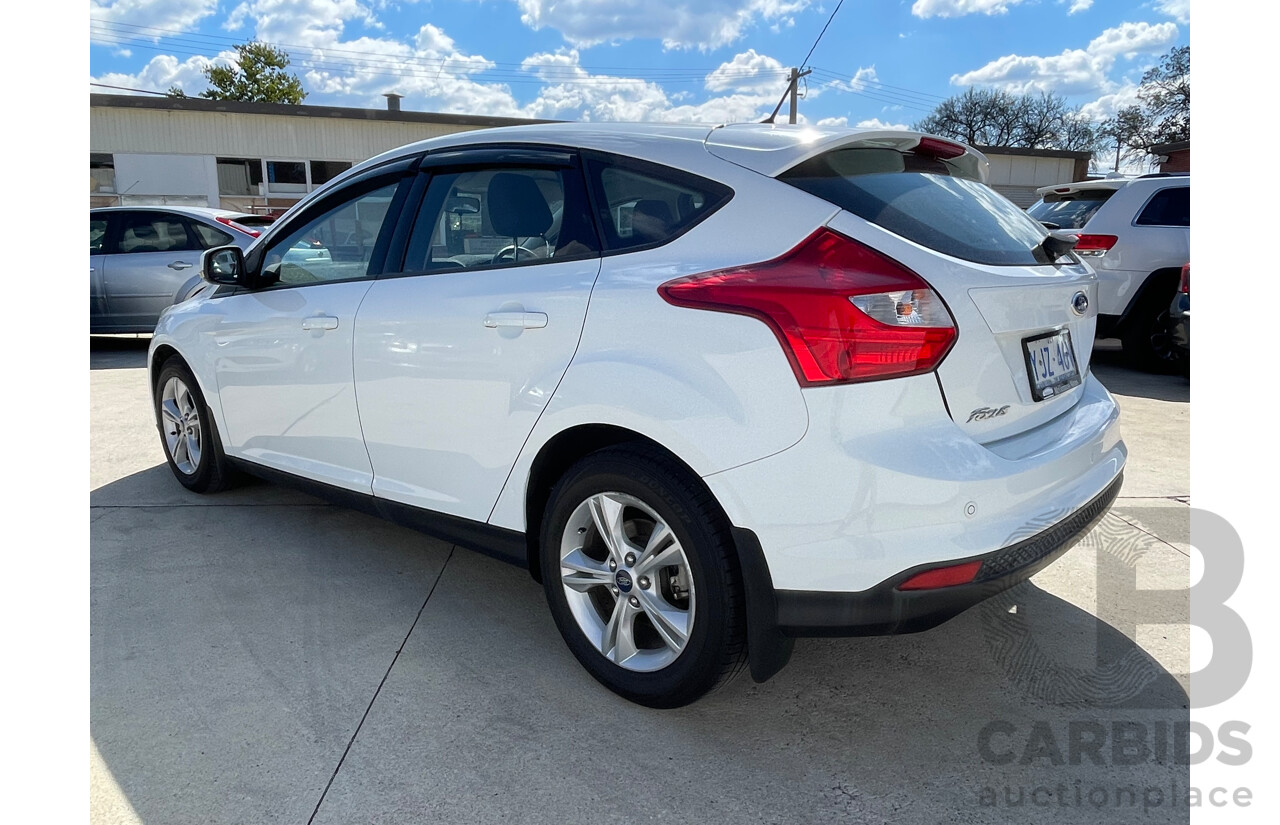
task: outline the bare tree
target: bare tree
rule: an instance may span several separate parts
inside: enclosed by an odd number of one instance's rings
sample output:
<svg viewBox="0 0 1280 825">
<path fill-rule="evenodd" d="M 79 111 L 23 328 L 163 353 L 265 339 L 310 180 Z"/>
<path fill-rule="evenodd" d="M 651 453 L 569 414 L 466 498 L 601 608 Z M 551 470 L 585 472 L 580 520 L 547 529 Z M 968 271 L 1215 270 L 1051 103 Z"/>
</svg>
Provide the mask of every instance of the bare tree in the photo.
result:
<svg viewBox="0 0 1280 825">
<path fill-rule="evenodd" d="M 963 93 L 944 100 L 928 117 L 913 125 L 915 129 L 978 145 L 1087 151 L 1093 151 L 1100 142 L 1096 131 L 1077 109 L 1069 107 L 1063 97 L 1047 93 L 1016 95 L 1001 90 L 970 88 Z"/>
</svg>

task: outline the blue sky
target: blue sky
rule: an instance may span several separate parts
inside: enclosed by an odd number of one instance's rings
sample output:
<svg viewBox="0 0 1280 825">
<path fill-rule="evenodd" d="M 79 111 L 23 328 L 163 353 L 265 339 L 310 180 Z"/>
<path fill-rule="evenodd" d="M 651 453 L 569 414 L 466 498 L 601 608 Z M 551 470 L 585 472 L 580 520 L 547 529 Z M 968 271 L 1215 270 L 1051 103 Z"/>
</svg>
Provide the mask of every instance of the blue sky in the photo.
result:
<svg viewBox="0 0 1280 825">
<path fill-rule="evenodd" d="M 575 120 L 671 120 L 713 122 L 760 119 L 774 108 L 786 87 L 786 70 L 801 63 L 836 7 L 835 0 L 709 0 L 663 3 L 652 0 L 293 0 L 90 0 L 89 74 L 92 92 L 126 93 L 106 86 L 163 92 L 175 84 L 193 96 L 205 88 L 202 69 L 232 53 L 232 44 L 254 38 L 285 48 L 312 104 L 383 108 L 385 91 L 404 94 L 403 109 Z M 1062 94 L 1097 121 L 1134 100 L 1137 80 L 1171 47 L 1190 43 L 1190 0 L 845 0 L 812 55 L 800 110 L 802 120 L 852 125 L 909 125 L 925 116 L 939 101 L 971 85 Z"/>
</svg>

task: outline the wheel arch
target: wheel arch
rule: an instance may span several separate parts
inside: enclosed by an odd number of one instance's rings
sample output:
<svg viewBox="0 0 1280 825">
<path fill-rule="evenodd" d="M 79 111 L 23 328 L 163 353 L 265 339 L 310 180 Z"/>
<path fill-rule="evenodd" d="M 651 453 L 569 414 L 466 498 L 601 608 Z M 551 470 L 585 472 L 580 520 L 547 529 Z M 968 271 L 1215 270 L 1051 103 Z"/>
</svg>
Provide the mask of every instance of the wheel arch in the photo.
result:
<svg viewBox="0 0 1280 825">
<path fill-rule="evenodd" d="M 1181 267 L 1165 267 L 1153 271 L 1146 278 L 1130 300 L 1123 313 L 1114 326 L 1114 334 L 1121 334 L 1133 315 L 1134 311 L 1152 296 L 1157 294 L 1167 288 L 1172 300 L 1172 293 L 1176 290 L 1181 271 Z"/>
</svg>

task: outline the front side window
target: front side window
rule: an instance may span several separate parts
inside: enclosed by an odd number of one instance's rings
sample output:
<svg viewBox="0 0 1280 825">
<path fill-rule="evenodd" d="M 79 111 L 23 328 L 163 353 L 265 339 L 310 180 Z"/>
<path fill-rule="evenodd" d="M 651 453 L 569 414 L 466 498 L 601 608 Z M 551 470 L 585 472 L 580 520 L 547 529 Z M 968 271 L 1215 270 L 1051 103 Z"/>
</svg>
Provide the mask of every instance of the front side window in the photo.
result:
<svg viewBox="0 0 1280 825">
<path fill-rule="evenodd" d="M 959 174 L 944 160 L 880 149 L 849 148 L 831 151 L 806 161 L 779 176 L 781 180 L 829 202 L 910 241 L 960 259 L 987 265 L 1036 265 L 1050 262 L 1041 245 L 1048 230 L 1008 199 L 985 184 Z M 865 158 L 864 153 L 877 153 L 874 158 Z"/>
<path fill-rule="evenodd" d="M 123 213 L 120 218 L 121 228 L 117 252 L 126 254 L 139 253 L 199 250 L 204 248 L 194 233 L 190 231 L 186 222 L 177 216 L 151 212 Z"/>
<path fill-rule="evenodd" d="M 403 271 L 410 272 L 511 265 L 596 256 L 599 247 L 591 222 L 586 196 L 576 172 L 571 169 L 519 168 L 504 167 L 439 173 L 432 177 L 408 243 Z"/>
<path fill-rule="evenodd" d="M 606 160 L 592 160 L 589 165 L 589 173 L 601 204 L 599 215 L 610 251 L 652 246 L 673 239 L 712 213 L 733 195 L 728 187 L 681 172 L 647 164 L 610 162 Z"/>
<path fill-rule="evenodd" d="M 273 282 L 285 285 L 297 285 L 364 278 L 368 276 L 370 263 L 376 242 L 383 228 L 398 185 L 397 180 L 335 205 L 282 236 L 272 239 L 263 259 L 263 271 Z"/>
</svg>

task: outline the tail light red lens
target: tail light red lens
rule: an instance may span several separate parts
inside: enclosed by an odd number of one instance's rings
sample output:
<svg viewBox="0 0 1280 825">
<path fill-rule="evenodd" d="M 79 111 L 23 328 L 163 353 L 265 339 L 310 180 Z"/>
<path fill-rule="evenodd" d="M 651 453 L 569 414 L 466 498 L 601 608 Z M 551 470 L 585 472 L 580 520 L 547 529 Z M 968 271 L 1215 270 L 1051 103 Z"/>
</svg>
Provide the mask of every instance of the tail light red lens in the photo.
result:
<svg viewBox="0 0 1280 825">
<path fill-rule="evenodd" d="M 912 151 L 916 154 L 943 159 L 951 159 L 965 154 L 966 149 L 962 146 L 935 138 L 923 137 Z"/>
<path fill-rule="evenodd" d="M 1179 286 L 1179 292 L 1189 295 L 1190 264 L 1188 263 L 1182 267 Z"/>
<path fill-rule="evenodd" d="M 249 235 L 256 238 L 261 234 L 259 230 L 245 226 L 231 219 L 224 216 L 217 216 L 215 220 L 238 231 Z"/>
<path fill-rule="evenodd" d="M 756 317 L 768 324 L 779 340 L 802 387 L 890 378 L 929 372 L 941 362 L 956 340 L 955 324 L 943 301 L 919 276 L 879 252 L 824 227 L 782 257 L 762 263 L 685 277 L 664 283 L 658 290 L 667 302 L 682 307 L 743 314 Z"/>
<path fill-rule="evenodd" d="M 1074 249 L 1076 253 L 1087 256 L 1099 257 L 1106 254 L 1118 242 L 1118 236 L 1094 234 L 1080 234 Z"/>
<path fill-rule="evenodd" d="M 956 565 L 928 570 L 911 577 L 897 586 L 897 590 L 915 590 L 934 589 L 953 586 L 972 582 L 982 565 L 982 561 L 974 561 Z"/>
</svg>

